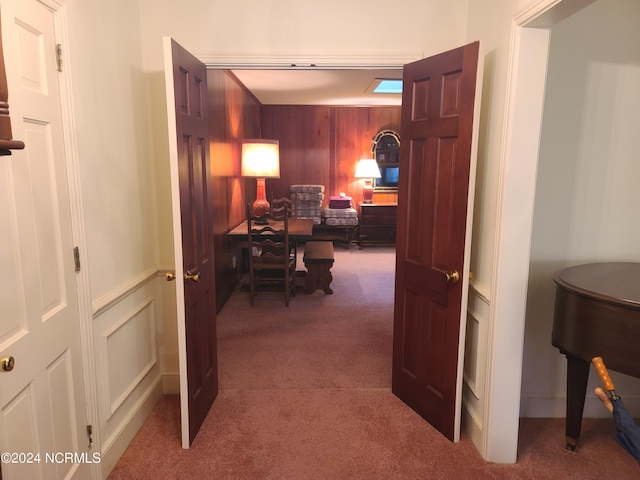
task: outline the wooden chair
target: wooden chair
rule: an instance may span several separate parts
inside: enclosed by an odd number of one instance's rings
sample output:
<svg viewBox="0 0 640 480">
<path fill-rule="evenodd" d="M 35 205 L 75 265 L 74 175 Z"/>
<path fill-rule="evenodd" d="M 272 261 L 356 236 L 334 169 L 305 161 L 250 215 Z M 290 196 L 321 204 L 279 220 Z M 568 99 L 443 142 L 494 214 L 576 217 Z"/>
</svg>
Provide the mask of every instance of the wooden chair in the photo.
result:
<svg viewBox="0 0 640 480">
<path fill-rule="evenodd" d="M 286 197 L 282 197 L 277 199 L 272 199 L 270 203 L 271 207 L 271 214 L 277 216 L 282 216 L 285 211 L 290 218 L 292 215 L 292 201 Z"/>
<path fill-rule="evenodd" d="M 289 198 L 285 197 L 280 198 L 271 200 L 270 205 L 271 206 L 270 211 L 271 215 L 278 217 L 285 215 L 291 218 L 292 216 L 292 202 Z M 294 261 L 294 268 L 297 268 L 297 243 L 294 241 L 290 241 L 290 252 L 291 256 Z"/>
<path fill-rule="evenodd" d="M 285 305 L 289 307 L 289 296 L 295 296 L 295 258 L 291 254 L 288 226 L 288 214 L 278 215 L 269 214 L 258 217 L 253 216 L 251 212 L 251 205 L 247 205 L 248 247 L 250 286 L 250 304 L 254 306 L 254 297 L 260 292 L 284 292 Z M 266 220 L 268 224 L 256 224 L 256 220 Z"/>
</svg>

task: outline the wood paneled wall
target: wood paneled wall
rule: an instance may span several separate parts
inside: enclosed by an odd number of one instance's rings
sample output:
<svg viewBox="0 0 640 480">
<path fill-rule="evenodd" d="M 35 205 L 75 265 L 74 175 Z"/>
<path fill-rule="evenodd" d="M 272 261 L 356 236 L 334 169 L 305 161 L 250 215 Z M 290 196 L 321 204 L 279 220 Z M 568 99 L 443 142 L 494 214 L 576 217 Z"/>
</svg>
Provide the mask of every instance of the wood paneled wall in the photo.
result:
<svg viewBox="0 0 640 480">
<path fill-rule="evenodd" d="M 362 158 L 373 158 L 372 146 L 375 135 L 381 130 L 393 130 L 400 133 L 400 119 L 401 107 L 335 107 L 336 124 L 335 131 L 335 173 L 332 194 L 336 192 L 345 192 L 355 200 L 356 204 L 362 201 L 362 192 L 363 180 L 354 178 L 357 162 Z M 397 202 L 397 193 L 382 193 L 374 192 L 373 202 Z"/>
<path fill-rule="evenodd" d="M 208 93 L 208 105 L 210 116 L 210 147 L 212 167 L 211 183 L 214 207 L 214 236 L 217 310 L 220 310 L 236 286 L 243 272 L 242 245 L 227 239 L 228 232 L 244 220 L 246 204 L 255 200 L 255 180 L 240 178 L 241 147 L 244 138 L 270 138 L 280 140 L 281 178 L 267 180 L 267 198 L 289 197 L 289 186 L 293 184 L 320 184 L 325 186 L 325 206 L 329 196 L 344 192 L 353 198 L 356 205 L 362 200 L 362 181 L 354 178 L 355 169 L 359 158 L 371 158 L 372 139 L 380 129 L 400 130 L 400 107 L 284 106 L 263 106 L 230 72 L 210 69 L 207 73 Z M 374 202 L 396 202 L 396 193 L 374 193 Z"/>
<path fill-rule="evenodd" d="M 357 205 L 362 199 L 362 189 L 363 181 L 353 178 L 359 158 L 372 158 L 372 141 L 378 131 L 384 129 L 390 129 L 400 132 L 400 107 L 299 106 L 262 106 L 262 128 L 263 138 L 272 138 L 280 141 L 281 178 L 267 180 L 267 189 L 274 197 L 289 196 L 289 186 L 293 184 L 321 184 L 325 186 L 325 206 L 330 195 L 336 195 L 343 192 L 352 197 Z M 397 202 L 397 193 L 374 193 L 374 202 Z"/>
<path fill-rule="evenodd" d="M 318 106 L 262 106 L 262 130 L 263 138 L 275 139 L 280 141 L 280 178 L 267 180 L 268 192 L 275 198 L 289 196 L 289 186 L 293 184 L 321 184 L 328 188 L 331 180 L 332 128 L 332 113 L 330 107 Z"/>
<path fill-rule="evenodd" d="M 216 279 L 216 296 L 217 310 L 220 310 L 237 284 L 242 273 L 242 250 L 240 245 L 229 241 L 227 237 L 228 232 L 244 220 L 246 204 L 255 196 L 255 182 L 240 177 L 241 146 L 243 138 L 260 138 L 260 104 L 251 93 L 247 91 L 237 79 L 229 73 L 221 70 L 209 70 L 207 74 L 208 94 L 208 106 L 211 120 L 210 131 L 210 154 L 212 165 L 212 176 L 211 181 L 214 209 L 214 248 Z"/>
</svg>

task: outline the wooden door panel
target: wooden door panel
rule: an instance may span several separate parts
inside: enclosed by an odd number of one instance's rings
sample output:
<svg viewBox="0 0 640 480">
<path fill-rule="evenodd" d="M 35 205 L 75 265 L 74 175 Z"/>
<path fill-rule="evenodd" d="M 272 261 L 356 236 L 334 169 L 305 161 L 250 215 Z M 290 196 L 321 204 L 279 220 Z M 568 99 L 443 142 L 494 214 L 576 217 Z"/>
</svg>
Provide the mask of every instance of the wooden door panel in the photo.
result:
<svg viewBox="0 0 640 480">
<path fill-rule="evenodd" d="M 189 395 L 197 406 L 201 401 L 206 403 L 206 396 L 211 394 L 211 386 L 217 384 L 217 375 L 216 366 L 217 362 L 216 349 L 207 341 L 202 341 L 216 336 L 212 322 L 198 322 L 197 319 L 206 318 L 215 307 L 215 294 L 210 288 L 195 295 L 196 299 L 189 307 L 190 313 L 187 317 L 186 333 L 188 362 L 189 368 Z M 208 407 L 199 415 L 190 415 L 190 429 L 197 432 L 199 417 L 208 413 Z"/>
<path fill-rule="evenodd" d="M 211 329 L 211 322 L 202 320 L 209 318 L 211 309 L 215 307 L 215 295 L 206 281 L 187 283 L 185 290 L 185 303 L 190 312 L 186 317 L 186 345 L 188 360 L 189 394 L 194 410 L 189 416 L 190 432 L 196 432 L 209 409 L 210 402 L 206 399 L 213 394 L 212 385 L 216 384 L 215 371 L 216 361 L 215 350 L 206 339 L 215 338 L 215 331 Z M 210 224 L 206 167 L 205 139 L 199 136 L 184 136 L 185 156 L 185 166 L 186 170 L 183 174 L 189 181 L 189 185 L 181 190 L 184 194 L 184 199 L 181 203 L 181 211 L 185 218 L 189 218 L 191 231 L 184 235 L 185 242 L 190 242 L 191 248 L 186 248 L 183 252 L 183 264 L 186 272 L 198 272 L 204 277 L 211 261 L 209 236 Z M 200 102 L 192 98 L 199 96 L 201 90 L 199 86 L 201 82 L 197 81 L 194 87 L 196 95 L 192 95 L 190 113 L 197 118 L 201 118 Z"/>
<path fill-rule="evenodd" d="M 407 261 L 444 272 L 452 262 L 455 223 L 452 222 L 455 197 L 458 193 L 454 188 L 456 178 L 454 173 L 460 168 L 456 163 L 456 147 L 457 143 L 455 138 L 446 138 L 442 139 L 422 139 L 411 142 L 410 149 L 411 153 L 410 166 L 411 174 L 408 187 L 408 216 L 422 220 L 406 223 L 407 233 L 405 238 L 419 240 L 410 242 L 406 246 L 406 257 Z M 441 281 L 437 284 L 444 288 Z M 433 159 L 425 162 L 425 158 Z"/>
<path fill-rule="evenodd" d="M 398 329 L 401 336 L 402 348 L 397 351 L 401 354 L 401 362 L 399 366 L 405 374 L 416 380 L 423 377 L 420 370 L 424 365 L 420 360 L 420 353 L 423 347 L 423 336 L 421 333 L 422 326 L 417 313 L 422 310 L 422 302 L 420 291 L 416 289 L 407 288 L 403 293 L 403 297 L 400 301 L 404 304 L 404 315 L 399 321 Z"/>
<path fill-rule="evenodd" d="M 411 107 L 412 117 L 411 115 L 412 120 L 420 120 L 428 118 L 428 110 L 430 94 L 430 89 L 431 83 L 430 78 L 415 79 L 413 83 L 413 101 Z"/>
<path fill-rule="evenodd" d="M 454 173 L 459 168 L 465 168 L 465 166 L 458 166 L 455 161 L 456 139 L 450 138 L 445 138 L 438 141 L 435 164 L 438 171 L 434 187 L 434 196 L 435 202 L 432 206 L 434 213 L 433 247 L 432 266 L 443 270 L 447 269 L 456 253 L 453 249 L 452 241 L 455 234 L 453 208 L 454 196 L 458 193 L 455 188 L 455 180 Z"/>
<path fill-rule="evenodd" d="M 461 74 L 460 69 L 443 75 L 442 80 L 442 98 L 441 115 L 442 117 L 451 116 L 456 116 L 460 114 L 460 106 L 459 102 L 461 97 L 460 91 L 461 87 Z"/>
<path fill-rule="evenodd" d="M 171 152 L 171 174 L 173 201 L 180 206 L 173 209 L 174 233 L 176 270 L 176 287 L 181 383 L 182 445 L 186 449 L 194 439 L 218 392 L 216 340 L 216 315 L 215 272 L 213 242 L 213 197 L 210 189 L 211 169 L 209 159 L 209 129 L 206 97 L 207 90 L 205 65 L 171 39 L 165 39 L 165 62 L 168 98 L 174 103 L 167 110 L 175 114 L 175 118 L 169 118 L 169 128 L 173 139 L 169 139 L 174 146 Z"/>
<path fill-rule="evenodd" d="M 435 300 L 432 296 L 424 294 L 421 285 L 414 288 L 408 287 L 405 291 L 403 301 L 405 306 L 404 315 L 401 319 L 396 318 L 396 329 L 394 336 L 398 334 L 398 329 L 402 332 L 401 365 L 402 375 L 409 378 L 410 382 L 392 384 L 394 393 L 415 409 L 435 427 L 441 431 L 448 429 L 453 421 L 453 412 L 448 406 L 455 385 L 450 380 L 451 375 L 455 373 L 455 368 L 447 368 L 446 363 L 451 364 L 447 349 L 447 340 L 449 329 L 447 303 L 441 303 L 442 297 Z M 414 384 L 410 387 L 407 383 Z"/>
<path fill-rule="evenodd" d="M 193 174 L 193 152 L 192 137 L 189 135 L 183 135 L 181 145 L 181 150 L 179 158 L 183 158 L 187 160 L 179 165 L 180 174 L 180 178 L 190 178 Z M 194 235 L 187 237 L 183 236 L 184 249 L 182 257 L 186 270 L 192 270 L 195 266 L 195 262 L 197 246 L 196 241 L 197 237 Z M 180 208 L 182 215 L 186 218 L 192 218 L 194 215 L 194 209 L 192 196 L 192 192 L 187 189 L 180 189 Z M 189 110 L 183 106 L 185 112 Z"/>
<path fill-rule="evenodd" d="M 447 280 L 445 273 L 458 272 L 461 276 L 469 267 L 464 265 L 471 145 L 478 48 L 477 43 L 404 66 L 404 76 L 401 138 L 398 224 L 397 229 L 396 298 L 394 318 L 393 392 L 453 441 L 459 434 L 459 400 L 457 396 L 461 382 L 458 366 L 463 289 L 467 283 Z"/>
</svg>

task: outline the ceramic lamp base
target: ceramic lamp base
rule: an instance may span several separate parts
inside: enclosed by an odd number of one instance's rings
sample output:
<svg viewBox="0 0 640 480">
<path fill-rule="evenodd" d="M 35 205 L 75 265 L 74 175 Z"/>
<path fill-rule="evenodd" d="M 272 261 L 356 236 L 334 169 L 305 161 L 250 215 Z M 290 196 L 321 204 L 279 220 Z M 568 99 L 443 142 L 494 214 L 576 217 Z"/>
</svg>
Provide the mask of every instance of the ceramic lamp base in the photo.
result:
<svg viewBox="0 0 640 480">
<path fill-rule="evenodd" d="M 372 203 L 373 195 L 373 190 L 372 181 L 370 180 L 365 180 L 365 184 L 362 191 L 363 195 L 363 203 Z"/>
<path fill-rule="evenodd" d="M 256 199 L 252 206 L 252 215 L 256 217 L 262 217 L 270 212 L 270 205 L 266 198 L 265 178 L 258 178 L 257 181 Z M 267 223 L 265 218 L 263 223 Z"/>
</svg>

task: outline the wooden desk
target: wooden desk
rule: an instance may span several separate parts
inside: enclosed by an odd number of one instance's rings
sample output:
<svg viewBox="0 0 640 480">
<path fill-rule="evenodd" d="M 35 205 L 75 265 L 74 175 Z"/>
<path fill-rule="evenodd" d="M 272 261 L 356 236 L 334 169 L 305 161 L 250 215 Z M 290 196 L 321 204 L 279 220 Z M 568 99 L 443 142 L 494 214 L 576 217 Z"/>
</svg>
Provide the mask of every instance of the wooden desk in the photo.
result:
<svg viewBox="0 0 640 480">
<path fill-rule="evenodd" d="M 309 219 L 300 219 L 291 217 L 288 221 L 289 237 L 292 241 L 305 241 L 311 239 L 313 234 L 313 220 Z M 229 232 L 228 236 L 231 238 L 235 238 L 239 239 L 246 238 L 248 233 L 247 222 L 246 220 Z"/>
<path fill-rule="evenodd" d="M 558 348 L 567 359 L 566 449 L 575 450 L 580 434 L 587 383 L 592 357 L 601 356 L 608 369 L 640 378 L 640 351 L 637 340 L 640 334 L 640 263 L 607 262 L 580 265 L 563 269 L 555 274 L 554 280 L 557 285 L 552 338 L 552 345 Z"/>
</svg>

